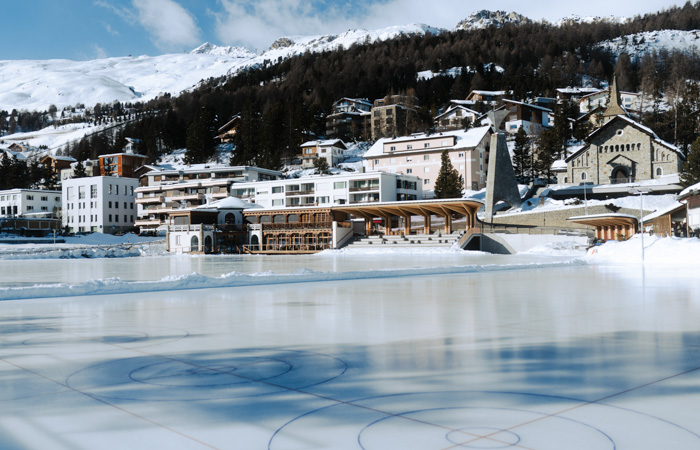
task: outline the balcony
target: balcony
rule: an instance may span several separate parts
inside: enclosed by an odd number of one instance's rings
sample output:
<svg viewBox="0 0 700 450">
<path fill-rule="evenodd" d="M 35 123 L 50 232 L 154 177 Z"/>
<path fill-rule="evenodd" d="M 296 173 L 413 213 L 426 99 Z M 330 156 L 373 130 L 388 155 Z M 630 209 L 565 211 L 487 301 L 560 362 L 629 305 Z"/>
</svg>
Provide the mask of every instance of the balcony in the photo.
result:
<svg viewBox="0 0 700 450">
<path fill-rule="evenodd" d="M 295 191 L 290 191 L 285 193 L 286 196 L 296 196 L 309 195 L 313 195 L 315 191 L 313 189 L 311 190 L 307 190 L 301 191 L 303 190 Z"/>
<path fill-rule="evenodd" d="M 192 194 L 176 194 L 171 197 L 172 202 L 173 201 L 192 200 L 202 200 L 204 194 L 200 193 L 194 193 Z"/>
<path fill-rule="evenodd" d="M 371 186 L 350 187 L 349 190 L 351 192 L 362 192 L 373 191 L 377 191 L 380 189 L 379 185 L 373 185 Z"/>
<path fill-rule="evenodd" d="M 135 201 L 136 204 L 145 204 L 156 203 L 160 203 L 164 202 L 164 197 L 162 196 L 148 196 L 150 197 L 146 197 L 136 198 Z"/>
<path fill-rule="evenodd" d="M 140 219 L 135 221 L 134 226 L 139 227 L 158 226 L 162 224 L 161 220 L 157 219 Z"/>
</svg>

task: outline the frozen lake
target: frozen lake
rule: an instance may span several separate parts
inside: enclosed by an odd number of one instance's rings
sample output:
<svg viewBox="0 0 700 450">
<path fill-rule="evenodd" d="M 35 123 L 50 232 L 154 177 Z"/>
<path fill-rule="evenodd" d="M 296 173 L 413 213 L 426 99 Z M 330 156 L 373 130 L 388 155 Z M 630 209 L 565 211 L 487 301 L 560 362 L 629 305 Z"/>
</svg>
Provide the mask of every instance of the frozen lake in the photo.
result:
<svg viewBox="0 0 700 450">
<path fill-rule="evenodd" d="M 101 448 L 384 449 L 520 448 L 525 449 L 623 449 L 700 448 L 700 283 L 696 268 L 587 265 L 563 262 L 570 259 L 528 255 L 499 256 L 453 252 L 440 254 L 324 255 L 301 257 L 158 257 L 82 260 L 0 261 L 0 285 L 20 287 L 40 283 L 88 283 L 92 280 L 118 277 L 127 293 L 0 301 L 0 448 L 85 449 Z M 138 283 L 194 273 L 216 278 L 234 272 L 246 275 L 247 284 L 216 288 L 138 292 Z M 430 268 L 430 275 L 418 275 L 415 268 Z"/>
</svg>

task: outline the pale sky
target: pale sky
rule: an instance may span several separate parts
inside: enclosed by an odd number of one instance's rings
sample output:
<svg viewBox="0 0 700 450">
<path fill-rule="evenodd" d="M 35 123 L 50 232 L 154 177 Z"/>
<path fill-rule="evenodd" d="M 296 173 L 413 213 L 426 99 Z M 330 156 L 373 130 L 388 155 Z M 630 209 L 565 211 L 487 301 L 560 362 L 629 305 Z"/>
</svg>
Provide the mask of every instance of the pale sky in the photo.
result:
<svg viewBox="0 0 700 450">
<path fill-rule="evenodd" d="M 545 19 L 551 21 L 572 15 L 587 16 L 619 16 L 628 17 L 656 12 L 685 2 L 657 0 L 593 0 L 573 2 L 543 0 L 535 2 L 508 0 L 476 1 L 470 0 L 153 0 L 31 0 L 2 2 L 2 29 L 5 44 L 0 47 L 0 60 L 65 58 L 79 60 L 117 56 L 187 52 L 205 42 L 221 45 L 243 46 L 260 53 L 279 37 L 301 35 L 338 34 L 353 28 L 378 29 L 396 25 L 419 23 L 452 30 L 459 21 L 482 9 L 514 11 L 535 20 Z"/>
</svg>

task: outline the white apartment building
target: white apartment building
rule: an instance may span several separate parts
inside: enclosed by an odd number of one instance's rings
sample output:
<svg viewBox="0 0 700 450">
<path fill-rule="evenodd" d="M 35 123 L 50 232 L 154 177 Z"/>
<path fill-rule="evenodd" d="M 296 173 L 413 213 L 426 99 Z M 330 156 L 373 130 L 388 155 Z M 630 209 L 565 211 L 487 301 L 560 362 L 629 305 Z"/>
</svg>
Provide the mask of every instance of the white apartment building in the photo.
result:
<svg viewBox="0 0 700 450">
<path fill-rule="evenodd" d="M 62 206 L 63 211 L 62 224 L 72 232 L 98 232 L 111 234 L 122 232 L 133 231 L 137 213 L 135 205 L 135 190 L 138 186 L 138 180 L 131 178 L 126 178 L 109 176 L 99 176 L 64 180 L 62 184 L 63 201 Z"/>
<path fill-rule="evenodd" d="M 0 217 L 10 217 L 38 215 L 57 217 L 61 206 L 61 191 L 26 189 L 19 189 L 13 189 L 0 191 Z"/>
<path fill-rule="evenodd" d="M 410 175 L 420 177 L 424 198 L 430 198 L 442 164 L 441 157 L 443 151 L 447 150 L 453 166 L 463 178 L 466 189 L 478 190 L 485 187 L 491 131 L 489 125 L 465 130 L 449 131 L 431 134 L 421 133 L 403 137 L 379 139 L 365 154 L 364 167 L 368 170 Z"/>
<path fill-rule="evenodd" d="M 136 190 L 137 218 L 135 225 L 140 228 L 141 232 L 147 231 L 164 232 L 168 221 L 168 213 L 174 210 L 193 208 L 229 197 L 232 184 L 240 182 L 275 180 L 281 176 L 282 172 L 250 166 L 238 166 L 197 164 L 189 166 L 149 166 L 151 170 L 140 176 L 140 185 Z"/>
<path fill-rule="evenodd" d="M 422 199 L 422 184 L 416 176 L 395 174 L 384 172 L 367 172 L 365 173 L 352 173 L 337 175 L 317 175 L 295 179 L 290 179 L 250 183 L 235 183 L 231 189 L 231 195 L 267 208 L 280 207 L 327 206 L 347 204 L 369 203 L 414 200 Z"/>
</svg>

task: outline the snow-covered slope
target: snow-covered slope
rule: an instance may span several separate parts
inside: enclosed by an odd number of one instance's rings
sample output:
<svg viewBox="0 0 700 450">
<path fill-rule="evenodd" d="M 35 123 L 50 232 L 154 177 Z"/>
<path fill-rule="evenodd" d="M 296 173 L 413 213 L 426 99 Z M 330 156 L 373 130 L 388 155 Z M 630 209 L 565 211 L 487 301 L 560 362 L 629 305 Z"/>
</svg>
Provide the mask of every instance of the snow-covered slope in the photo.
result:
<svg viewBox="0 0 700 450">
<path fill-rule="evenodd" d="M 286 58 L 309 51 L 318 52 L 349 47 L 354 44 L 386 40 L 405 35 L 436 33 L 443 31 L 426 25 L 413 24 L 371 31 L 363 30 L 353 30 L 337 35 L 314 36 L 281 38 L 265 53 L 258 55 L 240 47 L 221 47 L 207 43 L 189 53 L 155 56 L 121 57 L 84 61 L 60 60 L 34 60 L 0 61 L 0 110 L 12 110 L 45 111 L 52 103 L 60 109 L 82 103 L 89 107 L 99 103 L 147 101 L 165 93 L 176 95 L 197 85 L 201 80 L 235 73 L 243 69 Z"/>
<path fill-rule="evenodd" d="M 693 30 L 689 31 L 679 30 L 659 30 L 639 33 L 625 36 L 600 43 L 601 47 L 610 49 L 614 53 L 618 55 L 626 53 L 633 58 L 640 58 L 644 53 L 657 52 L 663 49 L 670 51 L 697 52 L 700 50 L 700 30 Z"/>
</svg>

